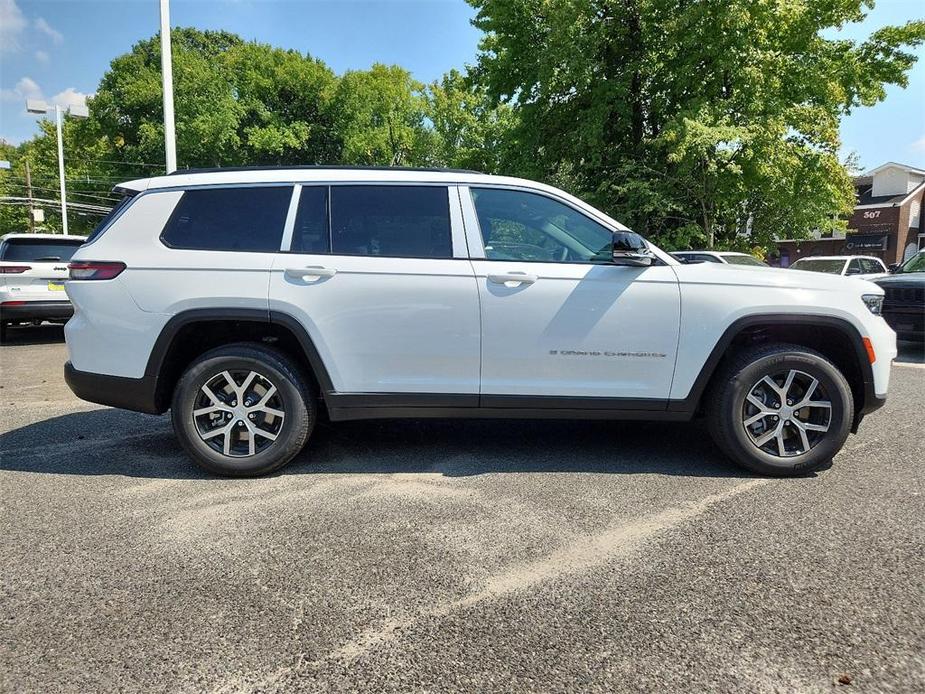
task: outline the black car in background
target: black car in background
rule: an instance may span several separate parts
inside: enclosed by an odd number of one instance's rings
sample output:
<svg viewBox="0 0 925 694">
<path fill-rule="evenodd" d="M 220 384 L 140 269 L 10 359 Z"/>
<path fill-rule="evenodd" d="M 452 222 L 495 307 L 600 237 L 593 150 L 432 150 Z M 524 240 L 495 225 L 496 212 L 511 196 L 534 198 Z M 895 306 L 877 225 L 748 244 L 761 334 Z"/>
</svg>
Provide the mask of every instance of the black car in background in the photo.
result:
<svg viewBox="0 0 925 694">
<path fill-rule="evenodd" d="M 925 250 L 920 250 L 917 254 L 895 269 L 890 276 L 872 280 L 886 291 L 882 309 L 882 316 L 897 334 L 898 339 L 925 343 Z"/>
</svg>

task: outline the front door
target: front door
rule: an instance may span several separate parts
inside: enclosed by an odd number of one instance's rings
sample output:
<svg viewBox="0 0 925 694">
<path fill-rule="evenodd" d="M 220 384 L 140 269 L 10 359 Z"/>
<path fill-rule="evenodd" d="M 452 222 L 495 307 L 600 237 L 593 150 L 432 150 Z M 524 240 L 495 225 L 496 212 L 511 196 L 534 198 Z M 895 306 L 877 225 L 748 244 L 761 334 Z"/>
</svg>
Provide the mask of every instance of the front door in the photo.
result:
<svg viewBox="0 0 925 694">
<path fill-rule="evenodd" d="M 669 394 L 679 337 L 680 299 L 677 277 L 669 266 L 629 267 L 610 264 L 612 230 L 561 200 L 522 189 L 470 188 L 472 206 L 466 219 L 477 219 L 485 258 L 472 260 L 481 302 L 482 332 L 481 394 L 483 406 L 512 404 L 530 407 L 601 406 L 632 409 L 663 409 Z M 491 396 L 532 396 L 536 398 L 496 398 Z"/>
</svg>

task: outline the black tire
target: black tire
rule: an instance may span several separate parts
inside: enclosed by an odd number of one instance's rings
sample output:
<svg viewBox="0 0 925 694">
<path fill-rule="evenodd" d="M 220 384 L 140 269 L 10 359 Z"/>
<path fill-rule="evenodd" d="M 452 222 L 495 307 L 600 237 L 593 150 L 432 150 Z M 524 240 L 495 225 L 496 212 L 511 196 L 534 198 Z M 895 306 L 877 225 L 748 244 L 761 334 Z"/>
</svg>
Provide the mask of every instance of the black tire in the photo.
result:
<svg viewBox="0 0 925 694">
<path fill-rule="evenodd" d="M 288 357 L 277 350 L 253 343 L 237 343 L 213 349 L 196 359 L 182 375 L 174 391 L 170 418 L 175 432 L 184 449 L 199 466 L 214 474 L 236 477 L 249 477 L 267 474 L 282 467 L 300 452 L 312 432 L 317 416 L 317 407 L 308 381 Z M 254 427 L 266 426 L 266 420 L 249 423 L 243 420 L 245 415 L 224 410 L 214 415 L 193 416 L 194 408 L 206 406 L 202 387 L 214 382 L 225 370 L 236 380 L 235 386 L 240 387 L 236 374 L 240 372 L 256 372 L 251 388 L 261 388 L 268 384 L 276 387 L 271 402 L 275 410 L 283 412 L 281 424 L 272 415 L 254 414 L 259 418 L 267 416 L 273 424 L 267 427 L 276 436 L 275 440 L 246 433 Z M 230 436 L 233 444 L 245 449 L 251 439 L 255 441 L 252 455 L 248 450 L 230 455 L 215 447 L 220 445 L 224 449 L 224 440 Z M 234 425 L 242 428 L 229 434 L 220 434 L 205 441 L 199 430 L 206 427 L 208 433 Z M 228 416 L 227 425 L 220 422 L 211 428 L 212 416 Z M 210 386 L 210 390 L 221 399 L 224 393 L 216 393 Z M 271 389 L 265 387 L 263 394 Z"/>
<path fill-rule="evenodd" d="M 829 466 L 833 457 L 842 447 L 849 433 L 854 414 L 853 396 L 848 382 L 839 370 L 821 354 L 803 346 L 777 343 L 761 345 L 734 355 L 715 377 L 707 394 L 706 411 L 710 433 L 721 450 L 739 465 L 759 474 L 773 476 L 797 476 L 809 474 Z M 780 386 L 786 385 L 786 378 L 780 383 L 781 375 L 797 372 L 792 389 L 799 395 L 800 383 L 806 383 L 808 390 L 813 378 L 818 381 L 816 392 L 821 394 L 810 399 L 830 403 L 830 407 L 807 408 L 791 414 L 789 407 L 777 414 L 766 418 L 760 414 L 766 408 L 773 412 L 787 403 L 769 404 L 759 409 L 746 400 L 749 395 L 770 399 L 767 394 L 775 394 L 774 390 L 759 382 L 768 375 Z M 805 432 L 812 437 L 807 448 L 799 430 L 812 421 L 816 417 L 815 426 L 828 426 L 826 431 Z M 773 430 L 782 432 L 761 447 L 755 445 Z M 759 421 L 748 428 L 744 425 L 751 417 L 760 417 Z M 780 452 L 780 444 L 784 444 L 784 456 Z M 824 416 L 827 409 L 830 413 L 827 421 Z"/>
</svg>

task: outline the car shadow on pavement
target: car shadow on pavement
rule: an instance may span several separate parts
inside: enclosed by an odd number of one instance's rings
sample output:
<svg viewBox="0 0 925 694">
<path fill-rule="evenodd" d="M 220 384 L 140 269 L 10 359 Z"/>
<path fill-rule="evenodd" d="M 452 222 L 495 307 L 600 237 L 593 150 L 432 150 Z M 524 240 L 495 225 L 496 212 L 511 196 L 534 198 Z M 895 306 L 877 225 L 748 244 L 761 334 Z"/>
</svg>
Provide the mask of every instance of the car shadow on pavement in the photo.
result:
<svg viewBox="0 0 925 694">
<path fill-rule="evenodd" d="M 451 478 L 493 473 L 565 472 L 580 473 L 681 475 L 704 477 L 745 477 L 750 476 L 725 458 L 709 440 L 703 422 L 675 423 L 584 421 L 458 420 L 398 420 L 319 424 L 305 450 L 277 474 L 440 473 Z M 68 414 L 30 424 L 0 435 L 0 469 L 49 474 L 110 475 L 170 479 L 212 479 L 189 460 L 174 437 L 168 418 L 111 409 L 101 409 Z"/>
<path fill-rule="evenodd" d="M 6 336 L 2 343 L 3 346 L 51 344 L 65 342 L 63 325 L 43 323 L 37 326 L 11 327 L 7 329 Z"/>
</svg>

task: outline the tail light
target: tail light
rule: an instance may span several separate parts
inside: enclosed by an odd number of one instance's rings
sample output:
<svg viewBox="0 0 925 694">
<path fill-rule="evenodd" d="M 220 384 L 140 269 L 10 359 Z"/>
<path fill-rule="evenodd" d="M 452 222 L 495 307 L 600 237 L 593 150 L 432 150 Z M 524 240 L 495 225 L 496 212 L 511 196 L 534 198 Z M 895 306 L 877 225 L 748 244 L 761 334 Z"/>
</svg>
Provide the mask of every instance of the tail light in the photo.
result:
<svg viewBox="0 0 925 694">
<path fill-rule="evenodd" d="M 32 269 L 31 266 L 25 265 L 15 265 L 11 266 L 0 266 L 0 274 L 20 274 L 28 271 Z"/>
<path fill-rule="evenodd" d="M 125 263 L 119 262 L 76 261 L 70 263 L 68 266 L 70 280 L 108 280 L 117 277 L 126 267 Z"/>
</svg>

